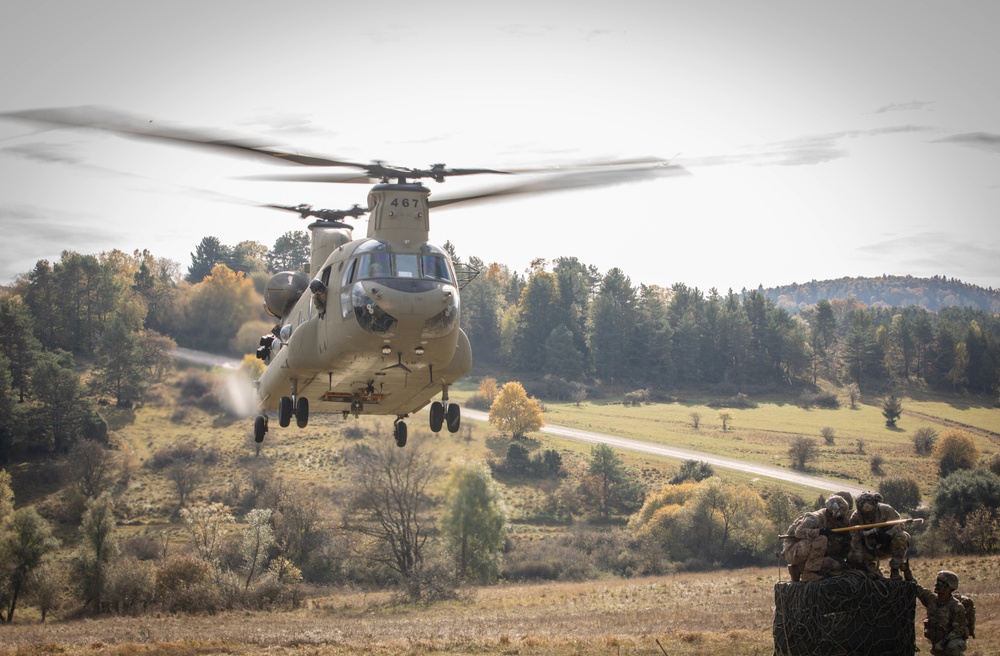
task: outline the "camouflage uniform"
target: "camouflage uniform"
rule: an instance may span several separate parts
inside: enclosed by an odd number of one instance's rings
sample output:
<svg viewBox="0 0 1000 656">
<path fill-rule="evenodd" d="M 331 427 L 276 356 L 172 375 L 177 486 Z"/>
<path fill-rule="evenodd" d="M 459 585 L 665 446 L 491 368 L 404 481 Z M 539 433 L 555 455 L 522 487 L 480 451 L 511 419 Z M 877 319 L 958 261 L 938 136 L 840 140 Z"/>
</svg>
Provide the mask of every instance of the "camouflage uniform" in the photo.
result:
<svg viewBox="0 0 1000 656">
<path fill-rule="evenodd" d="M 872 578 L 882 578 L 883 574 L 878 564 L 879 558 L 890 557 L 890 566 L 893 578 L 899 578 L 899 570 L 906 561 L 911 538 L 900 523 L 892 526 L 855 531 L 851 531 L 851 546 L 847 561 L 865 571 Z M 856 508 L 849 519 L 849 525 L 854 526 L 881 523 L 900 519 L 899 513 L 889 505 L 881 502 L 881 496 L 865 492 L 856 499 Z"/>
<path fill-rule="evenodd" d="M 938 656 L 958 656 L 966 650 L 969 633 L 965 606 L 951 594 L 958 588 L 958 578 L 954 573 L 941 570 L 938 574 L 934 590 L 927 590 L 914 581 L 917 597 L 926 608 L 927 617 L 924 623 L 924 636 L 932 643 L 931 654 Z M 940 601 L 936 591 L 943 587 L 949 590 L 946 601 Z M 905 571 L 907 580 L 914 580 L 908 569 Z"/>
<path fill-rule="evenodd" d="M 828 550 L 831 544 L 839 544 L 830 530 L 845 525 L 847 504 L 841 497 L 832 496 L 826 502 L 826 507 L 820 510 L 806 513 L 790 526 L 783 541 L 782 555 L 789 564 L 791 572 L 797 570 L 801 572 L 801 580 L 808 582 L 822 579 L 841 568 L 838 559 L 828 554 Z"/>
</svg>

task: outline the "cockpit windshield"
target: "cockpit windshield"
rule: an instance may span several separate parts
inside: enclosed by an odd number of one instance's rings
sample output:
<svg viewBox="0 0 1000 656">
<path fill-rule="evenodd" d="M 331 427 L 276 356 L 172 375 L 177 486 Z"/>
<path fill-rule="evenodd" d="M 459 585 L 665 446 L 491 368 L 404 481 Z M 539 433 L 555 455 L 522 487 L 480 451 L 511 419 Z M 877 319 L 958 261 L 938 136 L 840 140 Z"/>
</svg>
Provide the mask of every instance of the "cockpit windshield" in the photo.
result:
<svg viewBox="0 0 1000 656">
<path fill-rule="evenodd" d="M 361 245 L 355 253 L 358 257 L 354 276 L 354 280 L 382 279 L 386 278 L 429 279 L 454 284 L 455 280 L 444 251 L 435 246 L 427 244 L 423 246 L 421 253 L 392 253 L 386 243 L 374 240 Z"/>
</svg>

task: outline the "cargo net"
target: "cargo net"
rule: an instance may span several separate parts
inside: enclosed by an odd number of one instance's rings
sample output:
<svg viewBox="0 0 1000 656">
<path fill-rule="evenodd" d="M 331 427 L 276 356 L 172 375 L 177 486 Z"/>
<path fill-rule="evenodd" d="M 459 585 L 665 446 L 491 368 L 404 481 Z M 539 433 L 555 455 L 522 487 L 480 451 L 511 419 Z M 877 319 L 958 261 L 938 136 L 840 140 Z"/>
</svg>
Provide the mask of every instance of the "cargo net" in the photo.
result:
<svg viewBox="0 0 1000 656">
<path fill-rule="evenodd" d="M 778 582 L 775 586 L 775 615 L 773 624 L 774 656 L 821 656 L 842 655 L 865 656 L 912 656 L 915 652 L 915 630 L 914 626 L 916 597 L 913 585 L 905 581 L 885 579 L 871 580 L 859 575 L 847 574 L 809 583 Z"/>
</svg>

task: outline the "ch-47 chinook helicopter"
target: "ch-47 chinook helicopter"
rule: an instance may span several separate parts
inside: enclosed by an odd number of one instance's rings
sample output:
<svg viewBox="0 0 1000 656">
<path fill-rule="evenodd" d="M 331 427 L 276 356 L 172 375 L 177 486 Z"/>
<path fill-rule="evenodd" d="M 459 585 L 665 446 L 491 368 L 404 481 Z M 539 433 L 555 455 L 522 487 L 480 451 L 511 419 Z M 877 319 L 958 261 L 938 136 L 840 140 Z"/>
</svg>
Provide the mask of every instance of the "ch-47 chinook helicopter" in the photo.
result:
<svg viewBox="0 0 1000 656">
<path fill-rule="evenodd" d="M 448 398 L 449 387 L 472 369 L 472 347 L 460 324 L 460 289 L 464 280 L 445 250 L 429 242 L 429 212 L 432 208 L 511 195 L 614 184 L 682 172 L 681 168 L 659 159 L 645 158 L 554 167 L 505 169 L 455 169 L 439 163 L 425 169 L 394 167 L 378 162 L 366 164 L 266 147 L 244 139 L 219 139 L 202 131 L 168 128 L 115 111 L 88 107 L 32 110 L 3 114 L 9 118 L 67 126 L 95 128 L 128 136 L 155 139 L 267 157 L 302 166 L 341 168 L 307 177 L 267 176 L 256 179 L 313 182 L 373 182 L 366 210 L 356 205 L 348 210 L 315 210 L 309 206 L 267 205 L 312 218 L 310 273 L 285 271 L 273 275 L 264 288 L 265 309 L 277 322 L 271 333 L 262 337 L 257 354 L 268 366 L 255 384 L 257 416 L 254 421 L 254 438 L 260 443 L 269 429 L 269 417 L 276 413 L 279 426 L 306 426 L 311 412 L 342 413 L 344 417 L 366 414 L 395 416 L 393 435 L 398 447 L 407 441 L 406 418 L 429 405 L 430 430 L 460 430 L 461 409 Z M 510 175 L 531 173 L 530 181 L 498 189 L 430 199 L 431 191 L 420 181 L 427 179 L 441 184 L 447 177 L 480 174 Z M 356 239 L 345 219 L 369 215 L 366 237 Z"/>
</svg>

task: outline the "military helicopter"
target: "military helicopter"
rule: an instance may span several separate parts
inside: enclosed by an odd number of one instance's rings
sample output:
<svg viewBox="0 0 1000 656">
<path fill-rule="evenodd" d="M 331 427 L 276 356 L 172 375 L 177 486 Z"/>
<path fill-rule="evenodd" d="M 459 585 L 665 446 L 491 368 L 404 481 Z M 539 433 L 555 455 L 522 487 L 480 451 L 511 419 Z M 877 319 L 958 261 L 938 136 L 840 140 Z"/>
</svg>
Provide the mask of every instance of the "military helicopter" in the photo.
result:
<svg viewBox="0 0 1000 656">
<path fill-rule="evenodd" d="M 88 107 L 32 110 L 2 114 L 9 118 L 74 127 L 95 128 L 128 136 L 160 140 L 271 158 L 302 166 L 341 169 L 308 176 L 254 176 L 262 180 L 372 184 L 365 209 L 357 205 L 347 210 L 314 209 L 308 205 L 266 205 L 312 219 L 310 272 L 287 271 L 274 274 L 264 286 L 264 308 L 276 321 L 273 330 L 262 338 L 256 355 L 268 365 L 254 385 L 257 413 L 253 423 L 256 442 L 263 441 L 274 413 L 280 426 L 306 427 L 311 412 L 341 413 L 344 418 L 366 414 L 394 416 L 393 438 L 400 448 L 407 443 L 407 417 L 428 406 L 431 432 L 460 430 L 461 407 L 449 401 L 449 387 L 472 369 L 472 347 L 460 324 L 460 290 L 475 272 L 457 270 L 447 251 L 429 241 L 429 211 L 434 208 L 507 196 L 606 185 L 683 173 L 682 168 L 657 158 L 591 162 L 566 166 L 507 169 L 450 168 L 443 164 L 415 169 L 303 154 L 245 139 L 220 139 L 203 131 L 167 127 L 112 110 Z M 430 199 L 431 191 L 420 181 L 428 179 L 440 184 L 450 177 L 482 174 L 535 176 L 526 181 L 501 188 Z M 354 219 L 369 214 L 366 236 L 357 239 L 346 219 Z"/>
</svg>

